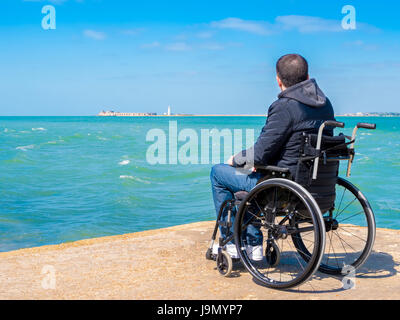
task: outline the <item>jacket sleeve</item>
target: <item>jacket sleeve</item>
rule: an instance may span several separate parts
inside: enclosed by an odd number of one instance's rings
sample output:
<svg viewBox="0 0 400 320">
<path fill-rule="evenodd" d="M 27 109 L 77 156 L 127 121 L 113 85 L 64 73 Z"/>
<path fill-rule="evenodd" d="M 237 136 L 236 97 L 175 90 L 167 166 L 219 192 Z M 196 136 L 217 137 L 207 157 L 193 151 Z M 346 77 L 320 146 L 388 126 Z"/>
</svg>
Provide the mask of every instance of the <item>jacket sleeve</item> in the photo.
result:
<svg viewBox="0 0 400 320">
<path fill-rule="evenodd" d="M 269 108 L 267 121 L 260 134 L 254 146 L 235 155 L 233 159 L 233 164 L 238 167 L 246 165 L 267 165 L 281 150 L 290 134 L 292 133 L 293 126 L 291 116 L 287 108 L 287 103 L 282 104 L 281 102 L 279 103 L 275 103 Z"/>
</svg>

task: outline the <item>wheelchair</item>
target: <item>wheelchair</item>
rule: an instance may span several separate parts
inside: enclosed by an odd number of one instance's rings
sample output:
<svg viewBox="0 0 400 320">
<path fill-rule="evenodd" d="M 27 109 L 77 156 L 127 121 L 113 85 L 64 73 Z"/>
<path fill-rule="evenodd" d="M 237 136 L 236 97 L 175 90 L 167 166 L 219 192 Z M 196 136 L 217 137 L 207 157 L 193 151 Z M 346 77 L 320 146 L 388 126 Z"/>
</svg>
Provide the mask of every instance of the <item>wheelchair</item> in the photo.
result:
<svg viewBox="0 0 400 320">
<path fill-rule="evenodd" d="M 289 169 L 273 166 L 256 166 L 257 172 L 262 172 L 263 176 L 250 192 L 241 191 L 236 193 L 233 199 L 225 201 L 220 209 L 212 236 L 211 242 L 206 254 L 206 259 L 216 261 L 218 271 L 224 276 L 229 276 L 232 271 L 233 262 L 231 257 L 226 251 L 226 245 L 230 242 L 235 241 L 238 258 L 253 277 L 257 283 L 273 289 L 286 289 L 296 287 L 309 280 L 316 271 L 332 275 L 343 276 L 362 266 L 371 253 L 375 239 L 376 227 L 373 211 L 366 197 L 350 182 L 338 176 L 340 161 L 347 160 L 347 178 L 351 173 L 351 168 L 355 155 L 354 146 L 358 128 L 376 129 L 376 124 L 358 123 L 351 137 L 343 134 L 332 136 L 324 134 L 325 127 L 344 128 L 344 122 L 326 121 L 319 127 L 318 133 L 302 132 L 300 154 L 294 179 Z M 253 261 L 251 253 L 255 230 L 263 239 L 262 249 L 263 256 L 261 261 Z M 218 228 L 227 228 L 227 237 L 219 239 L 217 255 L 212 252 Z"/>
</svg>

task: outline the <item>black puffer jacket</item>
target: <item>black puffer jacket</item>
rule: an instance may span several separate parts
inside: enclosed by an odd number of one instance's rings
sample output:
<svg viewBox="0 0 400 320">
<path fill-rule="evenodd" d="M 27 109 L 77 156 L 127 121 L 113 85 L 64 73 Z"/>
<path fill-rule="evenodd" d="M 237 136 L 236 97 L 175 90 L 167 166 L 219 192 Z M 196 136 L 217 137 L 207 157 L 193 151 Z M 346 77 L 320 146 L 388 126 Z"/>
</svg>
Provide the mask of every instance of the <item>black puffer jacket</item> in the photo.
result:
<svg viewBox="0 0 400 320">
<path fill-rule="evenodd" d="M 270 106 L 266 123 L 262 130 L 260 135 L 253 147 L 243 151 L 236 155 L 233 160 L 234 166 L 239 167 L 246 165 L 274 165 L 289 168 L 292 174 L 295 175 L 301 141 L 301 135 L 304 131 L 317 133 L 319 127 L 324 121 L 331 120 L 335 120 L 332 106 L 329 100 L 320 89 L 314 79 L 310 79 L 292 86 L 279 94 L 278 99 Z M 325 131 L 324 134 L 333 135 L 333 129 Z"/>
</svg>

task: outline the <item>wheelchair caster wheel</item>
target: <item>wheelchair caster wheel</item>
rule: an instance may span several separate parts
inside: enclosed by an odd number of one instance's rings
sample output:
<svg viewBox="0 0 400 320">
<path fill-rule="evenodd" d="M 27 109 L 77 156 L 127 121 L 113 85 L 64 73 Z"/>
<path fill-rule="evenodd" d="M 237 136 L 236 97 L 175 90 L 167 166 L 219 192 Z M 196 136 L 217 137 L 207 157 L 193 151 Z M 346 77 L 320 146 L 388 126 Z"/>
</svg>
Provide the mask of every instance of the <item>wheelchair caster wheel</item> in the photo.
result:
<svg viewBox="0 0 400 320">
<path fill-rule="evenodd" d="M 279 264 L 280 260 L 280 251 L 278 247 L 275 242 L 271 242 L 267 244 L 267 246 L 265 252 L 266 259 L 270 267 L 275 267 Z"/>
<path fill-rule="evenodd" d="M 209 248 L 206 253 L 206 255 L 205 255 L 207 260 L 214 260 L 212 254 L 212 250 L 213 249 Z"/>
<path fill-rule="evenodd" d="M 227 277 L 231 274 L 232 270 L 232 260 L 230 256 L 227 252 L 223 251 L 221 251 L 218 255 L 216 260 L 217 264 L 217 268 L 220 274 L 226 277 Z"/>
</svg>

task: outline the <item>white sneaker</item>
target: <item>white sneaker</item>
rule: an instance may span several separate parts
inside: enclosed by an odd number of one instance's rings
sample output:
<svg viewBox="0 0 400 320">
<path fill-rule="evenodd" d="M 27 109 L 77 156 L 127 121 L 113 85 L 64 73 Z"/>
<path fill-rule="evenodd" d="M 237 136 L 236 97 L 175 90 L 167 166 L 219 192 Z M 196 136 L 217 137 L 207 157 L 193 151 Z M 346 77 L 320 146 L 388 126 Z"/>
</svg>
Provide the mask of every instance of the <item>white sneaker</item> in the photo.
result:
<svg viewBox="0 0 400 320">
<path fill-rule="evenodd" d="M 213 255 L 217 255 L 218 254 L 218 250 L 219 246 L 218 243 L 214 243 L 213 245 L 212 252 Z"/>
<path fill-rule="evenodd" d="M 227 244 L 226 246 L 226 250 L 229 255 L 234 259 L 238 259 L 239 257 L 238 253 L 237 252 L 236 245 L 234 244 Z"/>
<path fill-rule="evenodd" d="M 261 245 L 257 245 L 259 246 L 246 246 L 246 251 L 249 258 L 254 261 L 262 261 L 263 259 L 263 246 Z"/>
<path fill-rule="evenodd" d="M 234 244 L 227 244 L 226 246 L 226 250 L 229 255 L 234 259 L 238 259 L 239 257 L 236 249 L 236 245 Z M 215 255 L 219 254 L 218 253 L 218 249 L 219 247 L 218 243 L 214 243 L 212 250 L 212 254 Z"/>
</svg>

